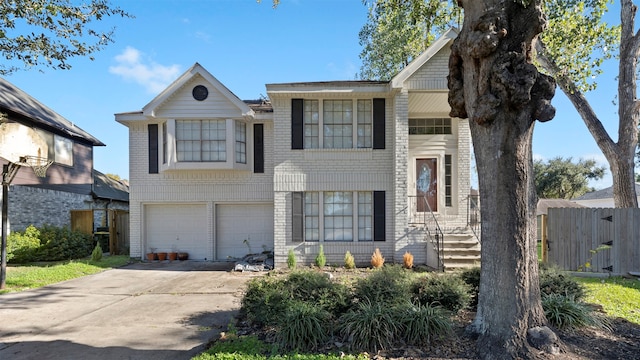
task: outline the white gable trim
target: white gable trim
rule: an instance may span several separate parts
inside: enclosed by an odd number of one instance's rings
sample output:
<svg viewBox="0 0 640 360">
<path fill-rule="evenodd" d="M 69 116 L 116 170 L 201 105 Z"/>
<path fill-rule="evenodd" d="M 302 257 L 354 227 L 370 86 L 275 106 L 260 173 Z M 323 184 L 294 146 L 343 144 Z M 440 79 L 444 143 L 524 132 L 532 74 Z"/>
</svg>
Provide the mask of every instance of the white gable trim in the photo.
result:
<svg viewBox="0 0 640 360">
<path fill-rule="evenodd" d="M 392 88 L 402 88 L 405 81 L 418 70 L 451 41 L 455 39 L 458 35 L 457 29 L 452 28 L 448 30 L 421 54 L 410 63 L 391 80 L 391 84 Z"/>
<path fill-rule="evenodd" d="M 219 81 L 198 63 L 196 62 L 191 68 L 184 73 L 176 80 L 164 90 L 142 109 L 142 113 L 146 116 L 155 117 L 155 113 L 159 106 L 169 99 L 172 95 L 195 76 L 200 75 L 233 104 L 239 108 L 243 116 L 248 117 L 254 116 L 254 111 L 250 109 L 248 105 L 241 100 Z"/>
</svg>

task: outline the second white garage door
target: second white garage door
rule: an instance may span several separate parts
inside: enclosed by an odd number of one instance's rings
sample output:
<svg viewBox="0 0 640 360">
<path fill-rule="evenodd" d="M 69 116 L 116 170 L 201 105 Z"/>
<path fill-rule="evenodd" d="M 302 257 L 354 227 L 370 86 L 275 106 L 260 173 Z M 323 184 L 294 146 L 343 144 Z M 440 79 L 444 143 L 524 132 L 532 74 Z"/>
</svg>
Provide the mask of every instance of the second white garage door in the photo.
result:
<svg viewBox="0 0 640 360">
<path fill-rule="evenodd" d="M 274 244 L 273 237 L 274 228 L 273 225 L 273 204 L 259 205 L 216 205 L 216 259 L 221 261 L 239 259 L 250 253 L 260 253 L 265 250 L 273 251 Z"/>
</svg>

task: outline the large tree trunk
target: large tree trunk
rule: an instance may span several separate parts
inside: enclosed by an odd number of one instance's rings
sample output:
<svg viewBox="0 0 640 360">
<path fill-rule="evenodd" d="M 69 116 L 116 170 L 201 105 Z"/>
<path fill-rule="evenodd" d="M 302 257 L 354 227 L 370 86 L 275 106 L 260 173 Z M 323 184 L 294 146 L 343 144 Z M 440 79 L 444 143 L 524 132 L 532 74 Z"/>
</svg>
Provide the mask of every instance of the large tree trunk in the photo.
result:
<svg viewBox="0 0 640 360">
<path fill-rule="evenodd" d="M 482 220 L 482 252 L 481 275 L 478 310 L 470 329 L 479 335 L 478 349 L 483 359 L 537 358 L 539 352 L 533 349 L 527 340 L 527 330 L 547 324 L 541 304 L 538 276 L 535 217 L 536 197 L 533 182 L 532 143 L 534 120 L 548 121 L 556 113 L 550 103 L 555 87 L 555 80 L 540 73 L 531 62 L 531 45 L 545 25 L 539 0 L 530 0 L 528 6 L 522 6 L 523 1 L 505 0 L 462 0 L 458 3 L 464 8 L 465 15 L 462 29 L 452 48 L 449 66 L 449 101 L 452 108 L 451 116 L 469 118 L 478 171 Z"/>
<path fill-rule="evenodd" d="M 614 142 L 585 97 L 578 89 L 570 77 L 557 66 L 553 60 L 547 57 L 544 45 L 537 43 L 538 60 L 543 68 L 555 75 L 559 87 L 572 103 L 584 122 L 609 163 L 613 181 L 614 206 L 618 208 L 634 208 L 638 207 L 637 195 L 635 189 L 635 154 L 638 138 L 638 124 L 640 120 L 640 105 L 636 97 L 636 71 L 637 60 L 640 55 L 640 35 L 633 33 L 637 7 L 629 0 L 621 0 L 621 30 L 618 93 L 619 110 L 618 143 Z"/>
</svg>

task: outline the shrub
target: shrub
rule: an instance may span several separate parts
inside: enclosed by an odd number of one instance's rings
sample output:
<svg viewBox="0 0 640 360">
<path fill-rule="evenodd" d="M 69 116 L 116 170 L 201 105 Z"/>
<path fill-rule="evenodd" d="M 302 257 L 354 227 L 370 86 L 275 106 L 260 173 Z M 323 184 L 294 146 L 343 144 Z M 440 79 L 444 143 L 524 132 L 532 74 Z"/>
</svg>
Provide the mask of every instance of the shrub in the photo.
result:
<svg viewBox="0 0 640 360">
<path fill-rule="evenodd" d="M 358 279 L 354 287 L 354 296 L 357 301 L 367 301 L 372 303 L 393 304 L 410 301 L 409 282 L 409 277 L 402 267 L 393 265 L 374 270 L 366 277 Z"/>
<path fill-rule="evenodd" d="M 346 311 L 350 304 L 351 296 L 349 289 L 343 284 L 332 282 L 325 274 L 315 271 L 308 271 L 295 271 L 289 274 L 284 283 L 284 290 L 288 293 L 290 298 L 301 301 L 309 302 L 319 306 L 323 309 L 337 316 Z"/>
<path fill-rule="evenodd" d="M 586 304 L 576 301 L 573 296 L 554 293 L 542 295 L 542 306 L 547 320 L 554 326 L 560 329 L 573 329 L 586 326 L 592 326 L 608 330 L 611 330 L 611 325 L 607 318 L 596 313 Z"/>
<path fill-rule="evenodd" d="M 353 350 L 362 351 L 371 351 L 376 352 L 391 347 L 402 331 L 402 326 L 395 312 L 395 308 L 379 302 L 373 303 L 367 300 L 358 303 L 356 307 L 341 316 L 338 321 L 339 330 L 344 339 L 351 341 L 350 346 Z"/>
<path fill-rule="evenodd" d="M 296 263 L 297 263 L 294 251 L 293 249 L 289 249 L 288 255 L 287 258 L 287 267 L 290 269 L 295 269 L 296 267 Z"/>
<path fill-rule="evenodd" d="M 455 312 L 467 307 L 470 302 L 470 286 L 465 283 L 462 279 L 454 274 L 446 274 L 425 276 L 415 280 L 410 287 L 415 301 L 422 305 L 439 305 L 448 310 Z"/>
<path fill-rule="evenodd" d="M 404 268 L 409 269 L 411 269 L 413 266 L 414 257 L 413 256 L 410 252 L 405 252 L 405 254 L 403 256 L 403 264 Z"/>
<path fill-rule="evenodd" d="M 326 259 L 323 248 L 323 245 L 319 245 L 319 252 L 315 259 L 315 264 L 319 267 L 321 268 L 325 266 L 326 262 Z"/>
<path fill-rule="evenodd" d="M 460 277 L 464 282 L 470 286 L 470 298 L 471 296 L 470 305 L 471 308 L 477 308 L 478 300 L 479 289 L 480 279 L 480 267 L 474 267 L 465 269 L 460 272 Z"/>
<path fill-rule="evenodd" d="M 241 310 L 246 316 L 249 321 L 257 325 L 262 325 L 275 324 L 278 319 L 285 311 L 291 298 L 284 285 L 284 280 L 266 276 L 250 280 L 247 284 L 247 289 L 241 303 Z"/>
<path fill-rule="evenodd" d="M 410 345 L 427 346 L 433 338 L 442 338 L 451 334 L 452 328 L 451 321 L 449 317 L 449 313 L 440 307 L 425 305 L 406 303 L 399 307 L 400 320 L 403 325 L 403 339 Z"/>
<path fill-rule="evenodd" d="M 46 225 L 38 229 L 32 226 L 26 229 L 24 233 L 18 233 L 10 235 L 11 241 L 12 262 L 19 263 L 38 261 L 55 261 L 84 258 L 90 255 L 94 247 L 92 236 L 78 231 L 72 231 L 67 227 L 58 227 Z"/>
<path fill-rule="evenodd" d="M 585 291 L 582 285 L 570 276 L 564 274 L 556 268 L 548 268 L 544 267 L 540 269 L 540 286 L 541 294 L 546 295 L 557 294 L 569 296 L 578 301 L 584 300 L 585 295 Z"/>
<path fill-rule="evenodd" d="M 328 324 L 331 318 L 331 314 L 320 307 L 303 301 L 294 301 L 289 303 L 285 312 L 278 322 L 278 329 L 276 335 L 276 342 L 285 349 L 297 351 L 304 350 L 315 350 L 329 338 Z"/>
<path fill-rule="evenodd" d="M 344 261 L 344 265 L 346 269 L 354 269 L 355 267 L 355 260 L 353 256 L 350 252 L 351 251 L 347 251 L 345 254 Z"/>
<path fill-rule="evenodd" d="M 28 226 L 24 232 L 11 232 L 7 239 L 7 261 L 13 263 L 23 263 L 35 261 L 37 258 L 37 252 L 40 246 L 40 231 L 32 225 Z"/>
<path fill-rule="evenodd" d="M 100 246 L 99 242 L 96 242 L 96 245 L 93 250 L 91 254 L 91 259 L 93 262 L 97 262 L 101 260 L 103 255 L 103 252 L 101 247 Z"/>
<path fill-rule="evenodd" d="M 376 248 L 371 258 L 371 265 L 375 268 L 380 268 L 383 266 L 385 259 L 383 258 L 379 248 Z"/>
</svg>

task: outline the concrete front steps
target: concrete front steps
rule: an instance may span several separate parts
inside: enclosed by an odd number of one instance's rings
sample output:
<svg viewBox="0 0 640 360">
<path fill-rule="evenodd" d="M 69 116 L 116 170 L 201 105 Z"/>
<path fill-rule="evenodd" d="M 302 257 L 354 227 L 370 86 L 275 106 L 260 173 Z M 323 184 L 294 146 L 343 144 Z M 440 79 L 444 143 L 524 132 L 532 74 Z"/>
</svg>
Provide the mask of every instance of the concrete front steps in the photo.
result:
<svg viewBox="0 0 640 360">
<path fill-rule="evenodd" d="M 459 269 L 464 269 L 480 265 L 481 247 L 479 242 L 471 230 L 457 229 L 455 232 L 444 232 L 443 251 L 443 260 L 445 271 L 451 271 Z"/>
</svg>

